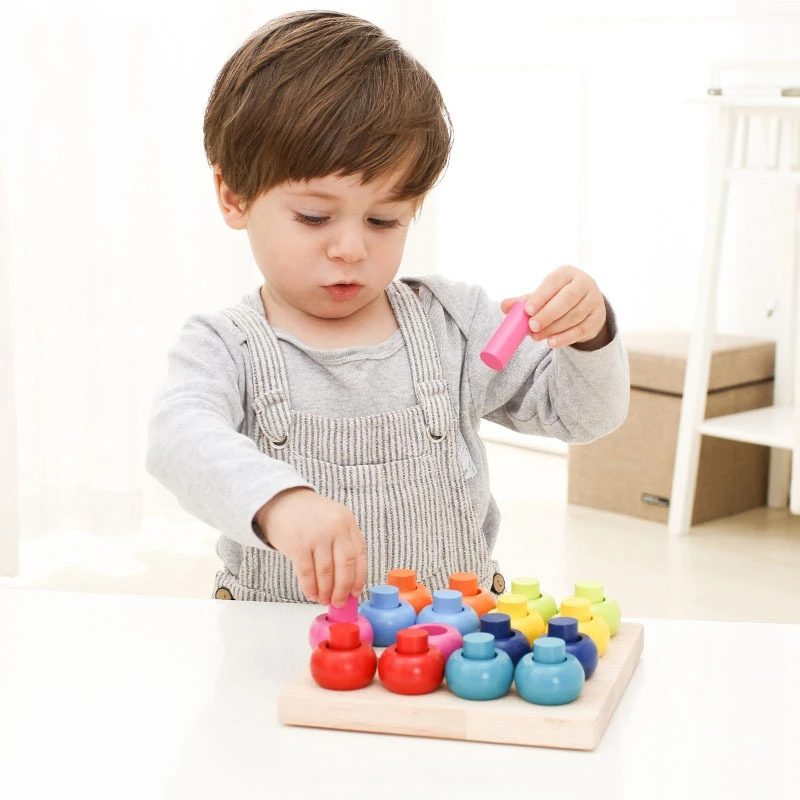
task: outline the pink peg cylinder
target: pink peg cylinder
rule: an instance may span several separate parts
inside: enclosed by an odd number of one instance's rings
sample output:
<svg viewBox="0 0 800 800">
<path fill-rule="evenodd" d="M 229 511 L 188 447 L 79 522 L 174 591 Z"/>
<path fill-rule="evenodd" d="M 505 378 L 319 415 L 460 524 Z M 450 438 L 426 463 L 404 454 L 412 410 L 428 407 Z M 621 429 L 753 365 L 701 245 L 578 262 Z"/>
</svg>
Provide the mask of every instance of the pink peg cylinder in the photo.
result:
<svg viewBox="0 0 800 800">
<path fill-rule="evenodd" d="M 512 306 L 503 321 L 482 351 L 480 357 L 484 364 L 495 370 L 500 371 L 505 367 L 511 357 L 530 331 L 529 324 L 531 317 L 525 311 L 525 301 L 517 301 Z"/>
</svg>

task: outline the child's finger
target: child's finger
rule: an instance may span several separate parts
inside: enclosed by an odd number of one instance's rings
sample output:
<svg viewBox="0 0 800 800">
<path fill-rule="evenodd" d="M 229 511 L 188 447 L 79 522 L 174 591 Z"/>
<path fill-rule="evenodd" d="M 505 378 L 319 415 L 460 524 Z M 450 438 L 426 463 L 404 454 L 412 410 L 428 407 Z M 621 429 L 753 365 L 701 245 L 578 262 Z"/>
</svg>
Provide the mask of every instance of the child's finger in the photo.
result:
<svg viewBox="0 0 800 800">
<path fill-rule="evenodd" d="M 331 592 L 333 587 L 334 569 L 334 563 L 330 543 L 326 541 L 315 549 L 313 554 L 314 564 L 314 569 L 318 590 L 318 595 L 317 602 L 323 605 L 329 605 L 331 601 Z"/>
<path fill-rule="evenodd" d="M 554 349 L 567 345 L 571 345 L 592 338 L 598 334 L 602 329 L 604 322 L 602 315 L 599 311 L 593 311 L 589 316 L 573 327 L 568 328 L 548 337 L 547 342 L 550 347 Z"/>
<path fill-rule="evenodd" d="M 333 561 L 334 565 L 333 586 L 331 596 L 331 604 L 338 608 L 342 607 L 350 594 L 352 589 L 355 577 L 357 557 L 351 539 L 349 535 L 337 537 L 333 544 Z"/>
<path fill-rule="evenodd" d="M 353 584 L 351 590 L 351 594 L 358 597 L 363 590 L 366 582 L 367 574 L 367 557 L 365 541 L 362 533 L 357 527 L 351 528 L 350 535 L 356 557 Z"/>
<path fill-rule="evenodd" d="M 525 311 L 532 316 L 536 316 L 543 307 L 559 294 L 560 291 L 572 281 L 572 276 L 570 272 L 564 268 L 559 268 L 545 276 L 538 288 L 533 292 L 523 297 L 526 302 Z"/>
<path fill-rule="evenodd" d="M 570 329 L 580 326 L 588 320 L 593 310 L 592 304 L 588 295 L 587 295 L 575 306 L 569 309 L 549 325 L 541 328 L 531 334 L 536 341 L 543 341 L 551 337 L 561 334 Z"/>
<path fill-rule="evenodd" d="M 525 300 L 527 296 L 518 296 L 516 297 L 506 298 L 502 300 L 500 306 L 502 311 L 507 314 L 510 309 L 516 302 L 521 300 Z"/>
<path fill-rule="evenodd" d="M 532 317 L 559 293 L 563 287 L 569 284 L 574 278 L 577 271 L 571 266 L 566 265 L 558 268 L 546 275 L 539 286 L 533 293 L 505 299 L 501 302 L 501 310 L 507 314 L 512 305 L 519 300 L 525 301 L 525 311 Z"/>
<path fill-rule="evenodd" d="M 586 288 L 571 281 L 559 289 L 557 293 L 536 310 L 531 319 L 531 330 L 537 332 L 545 330 L 586 300 L 588 293 Z M 526 308 L 536 308 L 529 303 Z"/>
<path fill-rule="evenodd" d="M 318 598 L 318 590 L 314 562 L 311 552 L 310 551 L 306 554 L 297 556 L 292 560 L 301 590 L 307 599 L 312 602 L 316 602 Z"/>
</svg>

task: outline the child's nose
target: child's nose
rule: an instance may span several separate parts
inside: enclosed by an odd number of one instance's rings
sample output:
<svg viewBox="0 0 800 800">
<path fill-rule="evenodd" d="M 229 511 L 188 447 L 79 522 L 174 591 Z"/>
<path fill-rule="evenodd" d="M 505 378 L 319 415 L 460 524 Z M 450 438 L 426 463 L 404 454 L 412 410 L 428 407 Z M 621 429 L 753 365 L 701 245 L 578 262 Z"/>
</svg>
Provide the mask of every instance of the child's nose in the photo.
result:
<svg viewBox="0 0 800 800">
<path fill-rule="evenodd" d="M 329 258 L 341 260 L 351 264 L 364 260 L 367 256 L 367 252 L 363 232 L 358 225 L 349 225 L 340 227 L 336 232 L 328 247 Z"/>
</svg>

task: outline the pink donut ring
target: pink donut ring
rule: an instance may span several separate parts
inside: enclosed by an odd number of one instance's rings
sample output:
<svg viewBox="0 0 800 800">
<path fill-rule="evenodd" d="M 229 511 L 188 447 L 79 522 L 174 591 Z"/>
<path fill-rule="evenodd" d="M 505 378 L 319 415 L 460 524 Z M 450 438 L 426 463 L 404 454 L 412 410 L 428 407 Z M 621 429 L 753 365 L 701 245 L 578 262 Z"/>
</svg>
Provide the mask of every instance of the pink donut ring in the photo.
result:
<svg viewBox="0 0 800 800">
<path fill-rule="evenodd" d="M 320 641 L 327 640 L 329 635 L 329 629 L 332 624 L 342 622 L 348 622 L 356 624 L 359 629 L 359 638 L 363 642 L 372 646 L 374 635 L 372 627 L 367 619 L 362 615 L 358 614 L 358 598 L 349 595 L 344 607 L 337 608 L 330 604 L 327 612 L 316 616 L 312 622 L 309 631 L 309 642 L 312 648 L 316 648 Z"/>
<path fill-rule="evenodd" d="M 442 654 L 446 661 L 453 652 L 462 647 L 463 643 L 463 637 L 460 631 L 453 626 L 440 623 L 418 623 L 409 627 L 414 628 L 421 628 L 427 631 L 429 645 L 437 648 Z"/>
</svg>

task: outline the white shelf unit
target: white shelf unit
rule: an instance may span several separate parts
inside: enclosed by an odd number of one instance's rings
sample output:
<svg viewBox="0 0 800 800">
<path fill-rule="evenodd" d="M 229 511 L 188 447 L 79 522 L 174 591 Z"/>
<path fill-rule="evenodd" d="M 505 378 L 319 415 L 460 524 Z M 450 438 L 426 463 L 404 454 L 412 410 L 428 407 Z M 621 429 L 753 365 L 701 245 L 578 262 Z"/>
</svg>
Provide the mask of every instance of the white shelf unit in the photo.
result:
<svg viewBox="0 0 800 800">
<path fill-rule="evenodd" d="M 796 386 L 800 387 L 800 348 L 798 344 L 798 230 L 800 223 L 800 97 L 765 96 L 739 96 L 733 93 L 707 98 L 713 120 L 709 183 L 709 207 L 703 261 L 700 271 L 695 320 L 691 332 L 668 521 L 669 533 L 678 535 L 690 532 L 701 440 L 705 435 L 770 446 L 771 451 L 768 503 L 771 507 L 790 507 L 793 513 L 800 513 L 800 416 L 794 400 Z M 757 179 L 794 183 L 793 226 L 786 236 L 786 255 L 780 296 L 789 313 L 783 313 L 776 343 L 775 406 L 704 420 L 712 346 L 716 325 L 716 302 L 728 193 L 732 180 Z M 748 149 L 749 128 L 753 122 L 772 125 L 773 134 L 756 164 Z"/>
<path fill-rule="evenodd" d="M 704 420 L 698 429 L 701 434 L 788 450 L 793 450 L 792 420 L 793 408 L 789 406 L 772 406 Z"/>
</svg>

